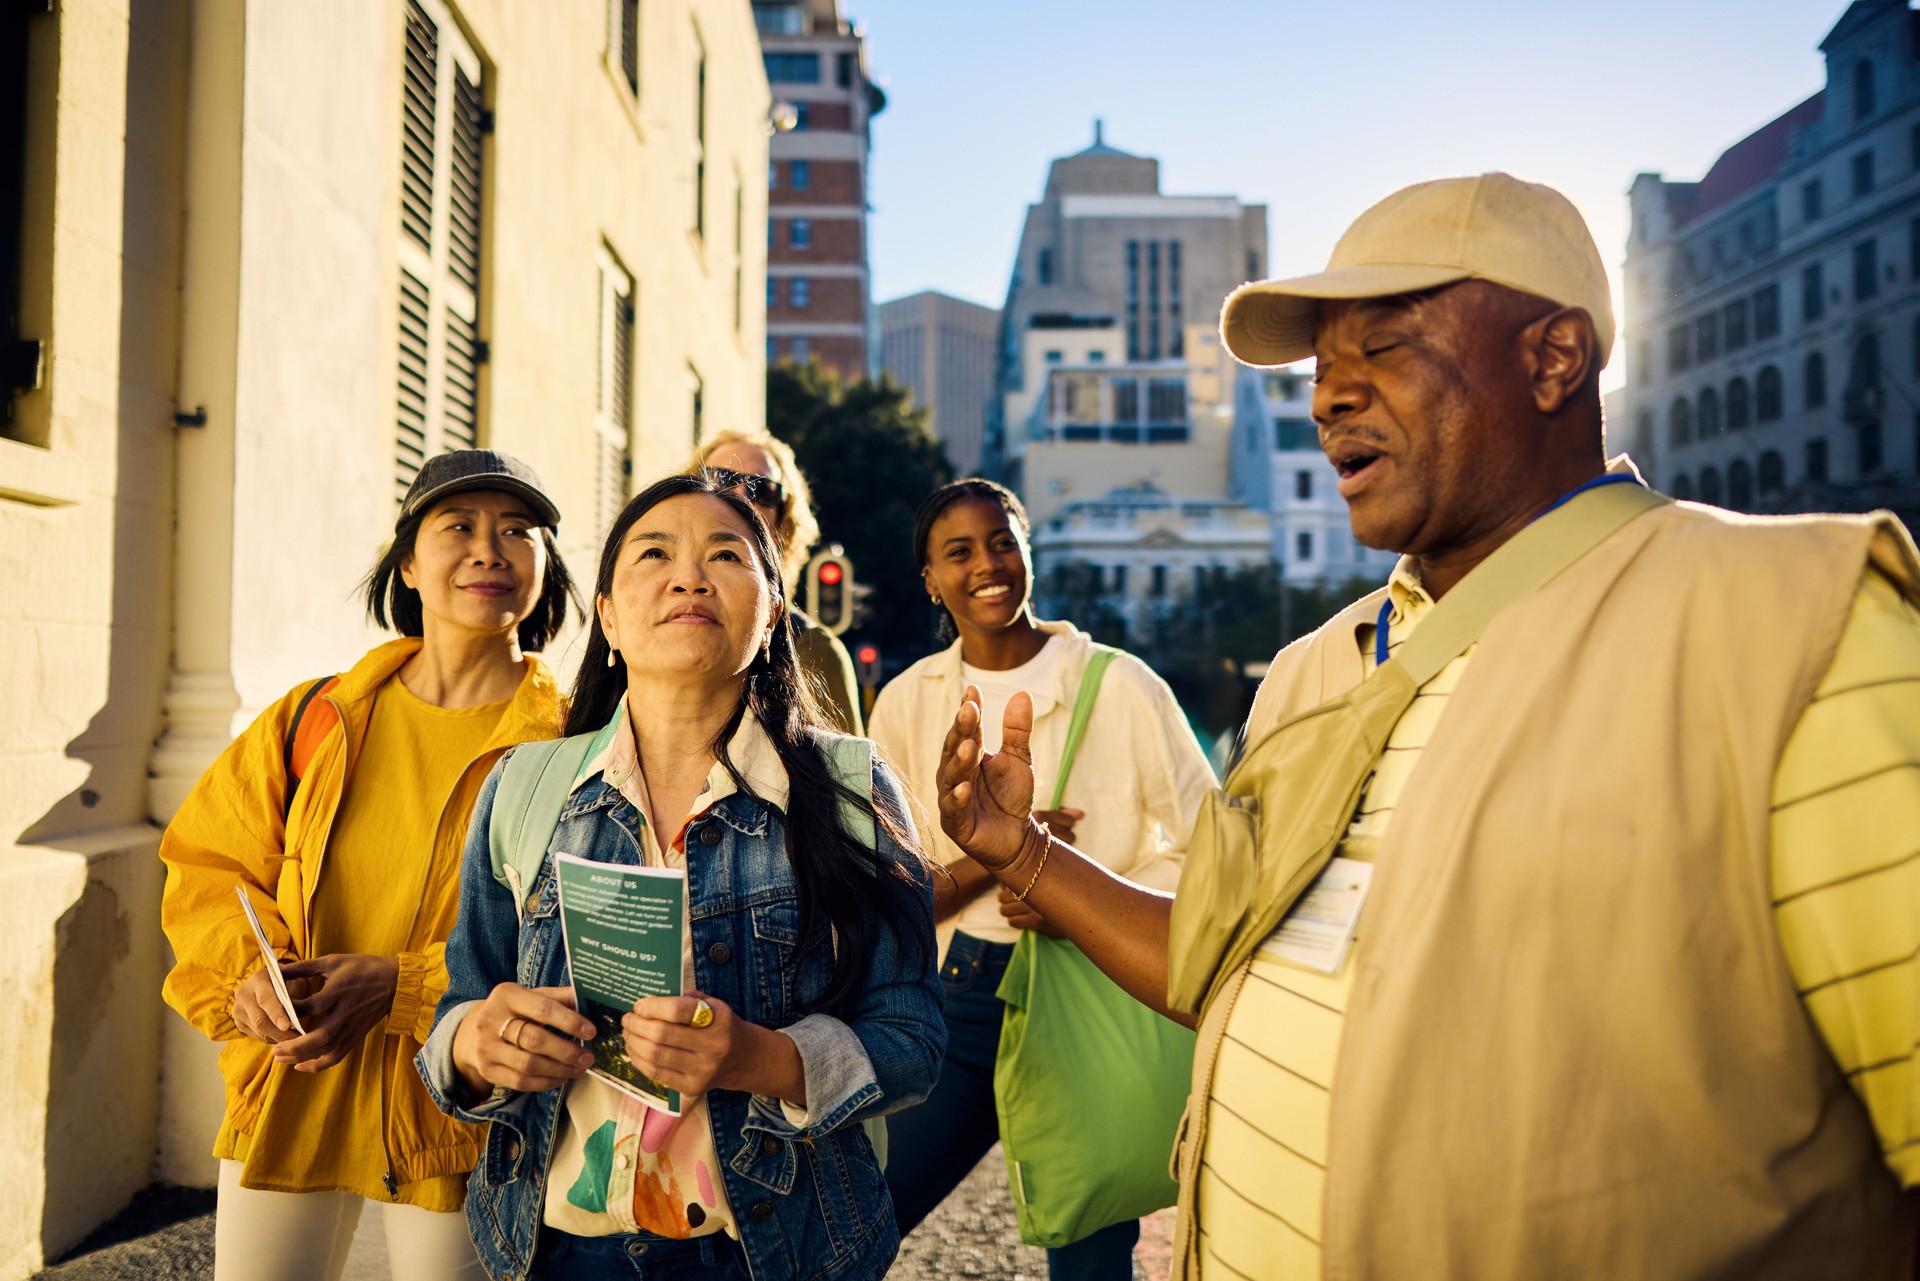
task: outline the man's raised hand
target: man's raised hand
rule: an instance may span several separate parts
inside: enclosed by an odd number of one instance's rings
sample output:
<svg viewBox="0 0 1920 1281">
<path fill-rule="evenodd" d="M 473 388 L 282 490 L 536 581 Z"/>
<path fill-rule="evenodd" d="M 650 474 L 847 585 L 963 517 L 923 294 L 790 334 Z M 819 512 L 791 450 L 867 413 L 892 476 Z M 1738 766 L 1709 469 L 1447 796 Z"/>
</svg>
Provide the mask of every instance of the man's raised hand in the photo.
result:
<svg viewBox="0 0 1920 1281">
<path fill-rule="evenodd" d="M 944 744 L 938 775 L 938 805 L 943 829 L 968 855 L 990 871 L 999 872 L 1044 848 L 1048 836 L 1032 816 L 1034 776 L 1030 744 L 1033 719 L 1032 700 L 1026 692 L 1016 692 L 1010 699 L 1003 718 L 1001 751 L 986 755 L 981 743 L 981 697 L 978 689 L 970 684 Z"/>
</svg>

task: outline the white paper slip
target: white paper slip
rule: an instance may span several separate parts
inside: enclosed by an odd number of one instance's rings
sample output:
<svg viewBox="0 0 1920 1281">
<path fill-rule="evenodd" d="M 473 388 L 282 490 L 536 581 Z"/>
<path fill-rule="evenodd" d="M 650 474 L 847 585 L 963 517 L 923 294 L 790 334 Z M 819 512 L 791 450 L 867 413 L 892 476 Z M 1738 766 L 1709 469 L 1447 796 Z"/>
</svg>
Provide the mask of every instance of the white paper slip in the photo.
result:
<svg viewBox="0 0 1920 1281">
<path fill-rule="evenodd" d="M 244 886 L 235 886 L 236 890 L 264 960 L 271 983 L 285 1013 L 295 1032 L 304 1035 L 305 1031 L 294 1011 L 293 1003 L 280 970 L 279 960 L 271 946 Z"/>
<path fill-rule="evenodd" d="M 1278 928 L 1259 947 L 1260 952 L 1330 975 L 1338 972 L 1352 941 L 1371 880 L 1373 864 L 1335 856 L 1312 885 L 1292 906 Z"/>
</svg>

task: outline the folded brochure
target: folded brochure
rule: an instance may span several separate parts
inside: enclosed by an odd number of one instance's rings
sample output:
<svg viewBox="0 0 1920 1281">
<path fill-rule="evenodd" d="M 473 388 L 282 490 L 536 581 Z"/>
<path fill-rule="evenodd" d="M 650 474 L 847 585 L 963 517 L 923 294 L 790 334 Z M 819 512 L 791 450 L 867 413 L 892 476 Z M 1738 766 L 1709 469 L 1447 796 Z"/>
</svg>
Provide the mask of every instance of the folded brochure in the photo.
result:
<svg viewBox="0 0 1920 1281">
<path fill-rule="evenodd" d="M 597 1032 L 586 1045 L 594 1057 L 588 1073 L 670 1115 L 681 1114 L 680 1093 L 650 1079 L 628 1059 L 621 1021 L 639 999 L 651 996 L 677 996 L 682 993 L 686 884 L 685 870 L 594 862 L 564 853 L 554 854 L 562 929 L 570 978 L 579 1011 L 594 1023 Z"/>
<path fill-rule="evenodd" d="M 276 995 L 294 1031 L 304 1036 L 305 1032 L 294 1010 L 293 1003 L 280 970 L 279 958 L 270 943 L 244 886 L 236 885 L 236 891 L 265 963 L 265 967 Z"/>
</svg>

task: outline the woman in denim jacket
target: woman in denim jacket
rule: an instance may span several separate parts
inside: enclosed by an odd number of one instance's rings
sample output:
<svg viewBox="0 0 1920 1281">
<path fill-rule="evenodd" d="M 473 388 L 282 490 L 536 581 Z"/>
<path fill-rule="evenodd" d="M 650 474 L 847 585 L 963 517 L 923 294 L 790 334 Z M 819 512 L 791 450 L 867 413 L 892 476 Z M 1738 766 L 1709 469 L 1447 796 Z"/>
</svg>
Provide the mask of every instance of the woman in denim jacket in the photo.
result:
<svg viewBox="0 0 1920 1281">
<path fill-rule="evenodd" d="M 592 1024 L 573 1009 L 550 856 L 521 900 L 493 875 L 488 833 L 501 770 L 496 769 L 477 803 L 464 854 L 458 923 L 446 951 L 451 982 L 417 1067 L 439 1107 L 468 1122 L 492 1124 L 466 1203 L 480 1257 L 495 1280 L 550 1277 L 882 1278 L 900 1242 L 878 1156 L 862 1123 L 921 1101 L 935 1080 L 945 1045 L 932 943 L 930 870 L 913 837 L 902 787 L 864 741 L 832 734 L 797 671 L 775 543 L 749 506 L 704 475 L 668 477 L 632 500 L 614 523 L 600 562 L 593 623 L 566 730 L 595 737 L 546 848 L 608 863 L 682 866 L 688 877 L 684 997 L 644 998 L 622 1022 L 633 1065 L 684 1096 L 681 1117 L 668 1117 L 584 1073 Z M 871 794 L 844 785 L 849 758 L 870 762 Z"/>
</svg>

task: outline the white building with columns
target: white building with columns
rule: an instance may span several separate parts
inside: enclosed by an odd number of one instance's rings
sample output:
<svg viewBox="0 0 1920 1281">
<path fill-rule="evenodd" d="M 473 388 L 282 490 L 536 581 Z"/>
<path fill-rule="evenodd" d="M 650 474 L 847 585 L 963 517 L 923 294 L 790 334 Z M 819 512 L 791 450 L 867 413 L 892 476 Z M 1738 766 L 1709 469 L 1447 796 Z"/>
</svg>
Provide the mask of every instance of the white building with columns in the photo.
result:
<svg viewBox="0 0 1920 1281">
<path fill-rule="evenodd" d="M 683 464 L 704 426 L 762 421 L 768 88 L 749 6 L 725 0 L 539 5 L 500 0 L 66 0 L 0 12 L 0 777 L 0 988 L 11 994 L 0 1094 L 0 1281 L 30 1276 L 155 1181 L 208 1185 L 222 1095 L 212 1047 L 160 1004 L 159 831 L 205 766 L 265 706 L 299 681 L 346 668 L 374 641 L 355 591 L 392 529 L 398 494 L 428 452 L 477 442 L 521 455 L 538 469 L 565 511 L 560 542 L 578 577 L 590 579 L 601 531 L 634 486 Z"/>
</svg>

